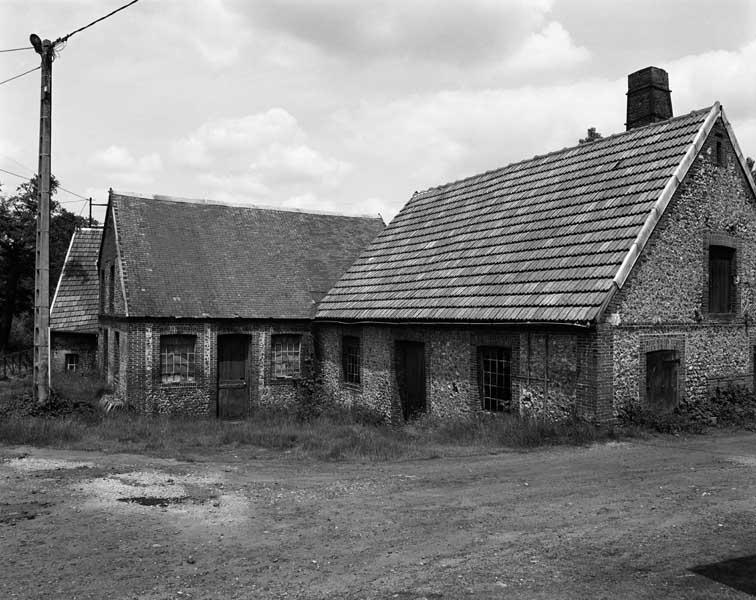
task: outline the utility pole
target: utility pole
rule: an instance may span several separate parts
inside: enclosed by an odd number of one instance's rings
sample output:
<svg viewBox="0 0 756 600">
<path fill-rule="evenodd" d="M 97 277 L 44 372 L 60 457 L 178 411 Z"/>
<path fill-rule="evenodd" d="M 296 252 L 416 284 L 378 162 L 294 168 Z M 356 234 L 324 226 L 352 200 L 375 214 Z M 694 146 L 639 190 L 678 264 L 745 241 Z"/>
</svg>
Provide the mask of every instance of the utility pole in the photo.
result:
<svg viewBox="0 0 756 600">
<path fill-rule="evenodd" d="M 36 229 L 35 278 L 34 311 L 34 350 L 33 395 L 37 404 L 44 405 L 49 401 L 50 383 L 49 359 L 49 247 L 50 209 L 51 157 L 52 73 L 52 63 L 54 59 L 54 43 L 49 40 L 41 41 L 37 34 L 31 34 L 30 40 L 35 50 L 41 57 L 41 94 L 38 184 L 38 209 Z"/>
</svg>

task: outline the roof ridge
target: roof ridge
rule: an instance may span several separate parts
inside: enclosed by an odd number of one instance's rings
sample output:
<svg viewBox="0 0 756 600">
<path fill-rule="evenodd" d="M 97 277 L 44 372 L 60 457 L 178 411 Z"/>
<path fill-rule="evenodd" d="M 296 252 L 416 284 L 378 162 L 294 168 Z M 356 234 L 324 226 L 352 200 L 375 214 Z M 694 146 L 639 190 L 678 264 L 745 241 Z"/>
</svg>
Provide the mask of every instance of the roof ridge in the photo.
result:
<svg viewBox="0 0 756 600">
<path fill-rule="evenodd" d="M 651 127 L 657 126 L 696 115 L 710 112 L 714 104 L 705 108 L 693 110 L 685 114 L 679 115 L 666 120 L 653 123 L 621 132 L 615 133 L 602 138 L 581 144 L 580 143 L 544 153 L 535 155 L 531 157 L 512 162 L 505 165 L 477 173 L 418 191 L 413 194 L 413 197 L 432 191 L 439 190 L 483 176 L 489 175 L 517 165 L 521 165 L 536 160 L 563 153 L 573 149 L 588 146 L 599 145 L 604 142 L 611 140 L 615 140 L 620 137 Z"/>
<path fill-rule="evenodd" d="M 293 207 L 285 207 L 237 202 L 227 202 L 204 198 L 191 198 L 158 194 L 147 194 L 135 192 L 121 192 L 113 190 L 111 195 L 126 198 L 134 198 L 179 203 L 213 206 L 221 206 L 247 209 L 296 213 L 326 216 L 332 216 L 349 218 L 370 219 L 382 219 L 380 215 L 374 215 L 362 214 L 352 215 L 331 211 L 315 209 L 304 209 Z"/>
</svg>

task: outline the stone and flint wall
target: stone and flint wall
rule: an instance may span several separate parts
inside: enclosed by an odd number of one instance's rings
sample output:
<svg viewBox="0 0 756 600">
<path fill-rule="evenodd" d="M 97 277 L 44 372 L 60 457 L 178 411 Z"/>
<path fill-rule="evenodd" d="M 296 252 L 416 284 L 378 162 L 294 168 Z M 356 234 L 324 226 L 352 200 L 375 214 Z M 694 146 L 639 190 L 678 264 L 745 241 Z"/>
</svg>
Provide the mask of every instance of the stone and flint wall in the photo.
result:
<svg viewBox="0 0 756 600">
<path fill-rule="evenodd" d="M 304 374 L 313 347 L 309 321 L 249 321 L 223 320 L 203 321 L 183 320 L 142 321 L 130 319 L 101 319 L 101 325 L 108 330 L 109 357 L 108 374 L 116 394 L 132 407 L 143 413 L 216 416 L 217 412 L 217 360 L 218 336 L 226 334 L 240 334 L 248 336 L 247 375 L 249 394 L 249 410 L 261 406 L 291 406 L 300 396 L 300 385 L 298 380 L 275 378 L 272 373 L 271 336 L 278 334 L 301 335 L 301 361 Z M 160 339 L 161 335 L 190 335 L 195 337 L 195 382 L 162 384 L 160 369 Z M 113 354 L 116 330 L 119 332 L 120 360 Z"/>
<path fill-rule="evenodd" d="M 611 368 L 599 371 L 600 402 L 612 408 L 615 416 L 636 405 L 651 408 L 646 401 L 646 353 L 655 350 L 675 350 L 679 359 L 678 401 L 683 406 L 707 402 L 714 388 L 732 383 L 753 386 L 753 349 L 756 344 L 754 293 L 756 286 L 756 201 L 722 124 L 718 122 L 674 196 L 622 290 L 616 295 L 605 313 L 605 322 L 600 326 L 601 338 L 599 360 Z M 710 244 L 725 245 L 735 248 L 735 287 L 736 311 L 730 314 L 711 314 L 708 304 L 708 249 Z M 721 146 L 718 158 L 717 143 Z"/>
<path fill-rule="evenodd" d="M 396 341 L 424 342 L 427 413 L 440 417 L 458 417 L 483 411 L 479 378 L 478 356 L 480 347 L 507 347 L 511 352 L 511 367 L 512 410 L 523 414 L 547 419 L 560 420 L 576 415 L 591 417 L 594 406 L 595 335 L 588 329 L 522 330 L 498 328 L 494 326 L 447 326 L 339 325 L 322 323 L 315 326 L 325 396 L 344 406 L 358 406 L 371 409 L 393 422 L 402 421 L 402 411 L 396 377 L 395 346 Z M 344 336 L 359 337 L 361 352 L 360 385 L 345 383 L 342 365 L 342 341 Z"/>
</svg>

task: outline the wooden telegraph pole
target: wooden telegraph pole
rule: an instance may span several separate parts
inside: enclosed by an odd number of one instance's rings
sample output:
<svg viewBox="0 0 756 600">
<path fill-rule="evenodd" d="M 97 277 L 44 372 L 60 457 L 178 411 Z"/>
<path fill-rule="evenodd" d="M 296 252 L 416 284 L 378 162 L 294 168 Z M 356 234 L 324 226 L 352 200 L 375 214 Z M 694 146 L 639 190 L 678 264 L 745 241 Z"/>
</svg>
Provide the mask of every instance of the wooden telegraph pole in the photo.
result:
<svg viewBox="0 0 756 600">
<path fill-rule="evenodd" d="M 54 58 L 54 44 L 49 40 L 41 41 L 37 34 L 31 34 L 30 40 L 36 52 L 41 55 L 41 96 L 38 186 L 39 193 L 36 232 L 34 315 L 34 352 L 33 391 L 35 403 L 43 405 L 49 401 L 50 383 L 49 360 L 49 239 L 50 217 L 52 83 L 52 65 Z"/>
</svg>

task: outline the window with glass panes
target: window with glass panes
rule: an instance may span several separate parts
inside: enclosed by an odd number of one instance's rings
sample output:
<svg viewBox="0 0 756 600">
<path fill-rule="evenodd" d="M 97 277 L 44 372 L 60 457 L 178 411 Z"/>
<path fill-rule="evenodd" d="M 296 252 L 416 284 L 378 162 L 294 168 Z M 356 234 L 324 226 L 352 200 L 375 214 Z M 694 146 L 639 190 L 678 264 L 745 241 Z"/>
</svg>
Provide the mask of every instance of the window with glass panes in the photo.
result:
<svg viewBox="0 0 756 600">
<path fill-rule="evenodd" d="M 360 338 L 355 336 L 344 336 L 342 339 L 342 367 L 343 379 L 345 383 L 355 385 L 360 385 L 360 366 L 361 362 L 360 345 Z"/>
<path fill-rule="evenodd" d="M 478 352 L 478 361 L 481 401 L 483 410 L 498 412 L 511 410 L 511 376 L 510 372 L 511 358 L 511 349 L 502 347 L 479 347 Z"/>
<path fill-rule="evenodd" d="M 162 335 L 160 339 L 161 382 L 165 384 L 178 383 L 192 383 L 196 382 L 195 366 L 196 360 L 195 347 L 196 337 L 191 335 Z"/>
<path fill-rule="evenodd" d="M 299 378 L 301 373 L 300 361 L 301 343 L 301 336 L 297 335 L 271 335 L 272 366 L 273 377 L 277 379 L 290 379 Z"/>
</svg>

